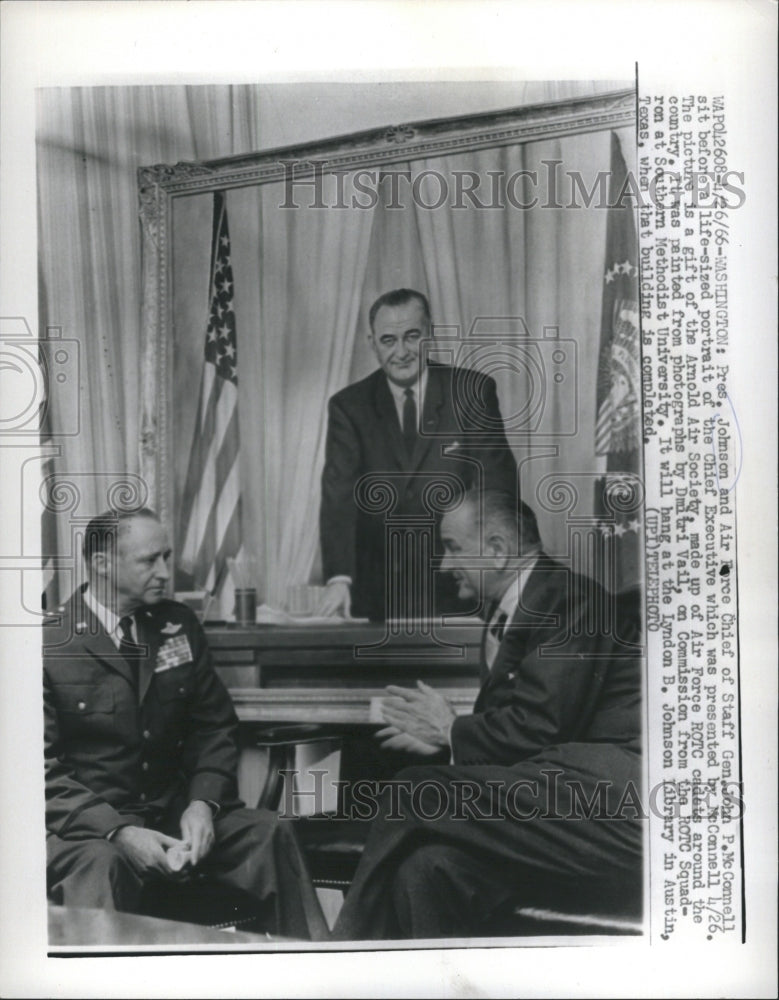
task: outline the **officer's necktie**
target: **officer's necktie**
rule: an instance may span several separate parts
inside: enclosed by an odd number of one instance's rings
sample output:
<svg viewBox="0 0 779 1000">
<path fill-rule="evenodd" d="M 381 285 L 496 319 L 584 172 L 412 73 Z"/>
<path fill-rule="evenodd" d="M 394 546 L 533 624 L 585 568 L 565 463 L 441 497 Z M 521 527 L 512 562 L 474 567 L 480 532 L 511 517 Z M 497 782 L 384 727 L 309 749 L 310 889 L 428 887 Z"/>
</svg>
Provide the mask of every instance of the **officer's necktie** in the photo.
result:
<svg viewBox="0 0 779 1000">
<path fill-rule="evenodd" d="M 132 630 L 132 616 L 124 616 L 119 620 L 118 627 L 118 633 L 120 638 L 119 651 L 132 668 L 132 674 L 137 689 L 138 683 L 138 668 L 140 651 L 140 647 L 133 641 Z"/>
<path fill-rule="evenodd" d="M 417 406 L 413 388 L 405 388 L 405 398 L 403 406 L 403 425 L 402 430 L 408 458 L 412 456 L 418 433 L 417 424 Z"/>
</svg>

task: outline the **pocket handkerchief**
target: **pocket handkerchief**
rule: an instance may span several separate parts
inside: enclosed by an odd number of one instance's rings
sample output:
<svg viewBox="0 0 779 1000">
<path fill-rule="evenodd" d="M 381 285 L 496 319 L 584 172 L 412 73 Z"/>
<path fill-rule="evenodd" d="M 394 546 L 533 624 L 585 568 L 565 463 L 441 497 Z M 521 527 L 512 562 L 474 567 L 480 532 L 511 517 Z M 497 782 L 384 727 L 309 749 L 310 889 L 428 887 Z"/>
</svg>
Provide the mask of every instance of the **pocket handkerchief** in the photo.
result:
<svg viewBox="0 0 779 1000">
<path fill-rule="evenodd" d="M 160 648 L 157 655 L 157 664 L 154 672 L 161 672 L 192 661 L 193 655 L 186 635 L 181 635 L 168 639 Z"/>
</svg>

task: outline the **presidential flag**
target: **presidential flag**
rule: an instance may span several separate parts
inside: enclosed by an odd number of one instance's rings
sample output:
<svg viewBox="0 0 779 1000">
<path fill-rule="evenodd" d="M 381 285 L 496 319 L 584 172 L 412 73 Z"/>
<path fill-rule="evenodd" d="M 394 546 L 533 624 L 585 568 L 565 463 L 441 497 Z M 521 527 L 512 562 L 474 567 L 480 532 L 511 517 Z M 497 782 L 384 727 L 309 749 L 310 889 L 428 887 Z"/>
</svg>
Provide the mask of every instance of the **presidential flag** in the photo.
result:
<svg viewBox="0 0 779 1000">
<path fill-rule="evenodd" d="M 633 205 L 630 198 L 627 171 L 617 134 L 611 133 L 611 161 L 602 306 L 595 437 L 595 454 L 606 457 L 606 475 L 596 483 L 595 507 L 605 546 L 605 583 L 612 591 L 621 591 L 640 584 L 640 547 L 643 499 L 641 453 L 641 398 L 638 276 L 638 247 Z"/>
<path fill-rule="evenodd" d="M 179 589 L 203 589 L 220 596 L 228 582 L 227 559 L 237 555 L 241 546 L 241 502 L 239 464 L 239 432 L 237 394 L 237 344 L 232 263 L 225 192 L 215 192 L 214 197 L 208 321 L 205 339 L 204 360 L 194 434 L 177 530 L 178 566 L 189 586 L 181 586 L 182 579 L 179 575 Z"/>
</svg>

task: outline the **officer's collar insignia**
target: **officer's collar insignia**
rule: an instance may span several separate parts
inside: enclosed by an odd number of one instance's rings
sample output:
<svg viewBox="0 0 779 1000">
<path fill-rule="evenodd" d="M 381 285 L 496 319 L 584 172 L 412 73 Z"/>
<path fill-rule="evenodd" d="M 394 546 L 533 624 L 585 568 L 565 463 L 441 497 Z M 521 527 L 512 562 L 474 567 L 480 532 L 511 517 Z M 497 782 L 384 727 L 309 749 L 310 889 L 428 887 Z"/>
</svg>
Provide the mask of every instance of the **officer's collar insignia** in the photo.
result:
<svg viewBox="0 0 779 1000">
<path fill-rule="evenodd" d="M 176 623 L 167 622 L 165 626 L 161 630 L 161 634 L 169 635 L 173 635 L 179 632 L 182 627 L 182 623 L 174 624 Z"/>
</svg>

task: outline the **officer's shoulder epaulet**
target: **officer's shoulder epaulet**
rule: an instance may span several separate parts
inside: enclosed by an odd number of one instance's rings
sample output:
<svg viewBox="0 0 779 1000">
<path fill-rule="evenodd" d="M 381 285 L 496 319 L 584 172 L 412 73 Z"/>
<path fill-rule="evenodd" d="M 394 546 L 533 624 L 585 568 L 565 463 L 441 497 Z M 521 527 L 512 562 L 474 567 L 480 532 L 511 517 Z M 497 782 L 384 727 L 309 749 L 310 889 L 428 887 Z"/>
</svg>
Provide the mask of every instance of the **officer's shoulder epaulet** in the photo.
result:
<svg viewBox="0 0 779 1000">
<path fill-rule="evenodd" d="M 73 614 L 73 605 L 71 601 L 66 604 L 59 605 L 50 609 L 46 609 L 42 624 L 46 628 L 52 628 L 62 626 Z"/>
<path fill-rule="evenodd" d="M 60 647 L 72 638 L 74 626 L 71 606 L 59 606 L 48 611 L 42 621 L 42 631 L 41 642 L 44 653 L 51 648 Z"/>
</svg>

